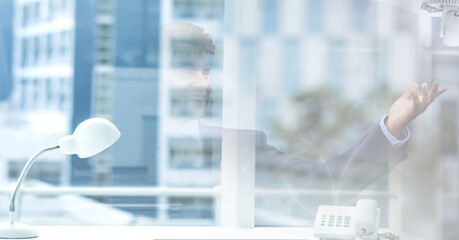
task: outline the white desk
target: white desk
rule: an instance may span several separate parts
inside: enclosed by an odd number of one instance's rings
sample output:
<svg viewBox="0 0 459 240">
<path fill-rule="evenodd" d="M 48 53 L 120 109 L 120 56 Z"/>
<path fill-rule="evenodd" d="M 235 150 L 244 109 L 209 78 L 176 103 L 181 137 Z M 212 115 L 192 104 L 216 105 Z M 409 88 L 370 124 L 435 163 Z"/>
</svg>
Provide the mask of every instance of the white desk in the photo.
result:
<svg viewBox="0 0 459 240">
<path fill-rule="evenodd" d="M 167 227 L 145 226 L 36 226 L 35 228 L 39 234 L 39 240 L 79 240 L 83 239 L 88 240 L 96 239 L 105 240 L 142 240 L 165 239 L 301 239 L 316 240 L 313 236 L 311 228 L 261 228 L 247 229 L 223 227 Z M 412 236 L 400 234 L 401 240 L 425 240 Z"/>
<path fill-rule="evenodd" d="M 88 240 L 97 239 L 106 240 L 142 240 L 165 239 L 313 239 L 311 229 L 289 228 L 261 228 L 247 229 L 223 227 L 170 227 L 140 226 L 62 226 L 36 226 L 35 228 L 38 232 L 39 236 L 38 240 L 79 240 L 83 239 Z"/>
</svg>

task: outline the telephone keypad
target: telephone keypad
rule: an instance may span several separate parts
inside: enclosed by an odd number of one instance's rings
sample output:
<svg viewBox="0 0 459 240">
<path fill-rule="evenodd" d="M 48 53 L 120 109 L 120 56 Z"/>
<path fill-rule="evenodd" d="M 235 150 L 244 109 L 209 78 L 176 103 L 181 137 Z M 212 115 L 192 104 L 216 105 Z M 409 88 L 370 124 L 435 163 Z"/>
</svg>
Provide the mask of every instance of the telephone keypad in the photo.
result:
<svg viewBox="0 0 459 240">
<path fill-rule="evenodd" d="M 335 227 L 344 228 L 349 228 L 350 226 L 351 217 L 350 216 L 336 215 L 322 215 L 321 218 L 321 226 Z"/>
</svg>

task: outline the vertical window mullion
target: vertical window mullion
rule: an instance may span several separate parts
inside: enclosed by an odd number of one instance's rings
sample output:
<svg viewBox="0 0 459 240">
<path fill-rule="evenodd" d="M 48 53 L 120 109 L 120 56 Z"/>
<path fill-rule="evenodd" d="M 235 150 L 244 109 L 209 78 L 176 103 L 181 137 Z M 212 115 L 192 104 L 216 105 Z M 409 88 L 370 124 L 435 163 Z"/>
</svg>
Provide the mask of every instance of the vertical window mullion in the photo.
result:
<svg viewBox="0 0 459 240">
<path fill-rule="evenodd" d="M 244 25 L 257 19 L 257 1 L 248 1 L 240 0 L 236 1 L 225 1 L 225 23 L 231 22 L 235 30 L 225 34 L 224 42 L 223 85 L 223 123 L 224 127 L 222 135 L 221 195 L 220 225 L 248 228 L 254 227 L 255 154 L 256 133 L 255 129 L 256 97 L 256 70 L 255 65 L 256 59 L 255 48 L 256 44 L 249 44 L 249 50 L 246 45 L 247 39 L 254 38 L 253 33 L 247 33 Z M 246 49 L 251 53 L 249 60 Z M 254 43 L 253 39 L 248 41 Z M 252 64 L 244 64 L 249 62 Z"/>
</svg>

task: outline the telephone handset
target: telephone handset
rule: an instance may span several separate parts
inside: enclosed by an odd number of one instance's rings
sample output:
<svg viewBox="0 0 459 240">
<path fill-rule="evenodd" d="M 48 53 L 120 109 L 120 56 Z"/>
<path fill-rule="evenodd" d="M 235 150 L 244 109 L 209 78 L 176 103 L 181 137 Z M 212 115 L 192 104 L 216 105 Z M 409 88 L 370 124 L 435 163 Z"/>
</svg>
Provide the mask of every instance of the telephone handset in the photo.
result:
<svg viewBox="0 0 459 240">
<path fill-rule="evenodd" d="M 356 207 L 338 206 L 327 206 L 323 205 L 319 207 L 314 224 L 314 236 L 320 239 L 337 239 L 378 240 L 378 229 L 379 225 L 380 211 L 377 207 L 377 202 L 370 199 L 363 199 L 358 201 Z"/>
</svg>

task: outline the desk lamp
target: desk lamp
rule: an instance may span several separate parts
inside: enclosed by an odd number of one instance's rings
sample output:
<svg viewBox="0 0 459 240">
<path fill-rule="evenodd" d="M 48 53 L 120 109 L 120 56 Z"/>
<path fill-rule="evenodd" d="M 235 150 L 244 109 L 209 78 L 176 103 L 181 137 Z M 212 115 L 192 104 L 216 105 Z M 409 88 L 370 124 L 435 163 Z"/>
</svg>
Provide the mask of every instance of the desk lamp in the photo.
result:
<svg viewBox="0 0 459 240">
<path fill-rule="evenodd" d="M 107 120 L 102 118 L 91 118 L 79 124 L 72 135 L 66 136 L 59 140 L 59 145 L 46 148 L 36 153 L 31 157 L 29 159 L 22 170 L 10 199 L 10 222 L 0 224 L 0 239 L 33 239 L 38 237 L 36 230 L 25 224 L 15 222 L 15 211 L 19 208 L 15 206 L 15 201 L 16 195 L 22 183 L 35 159 L 40 155 L 45 152 L 56 149 L 60 149 L 61 153 L 66 154 L 76 154 L 81 158 L 86 158 L 98 154 L 109 147 L 118 140 L 121 134 L 114 124 Z"/>
</svg>

